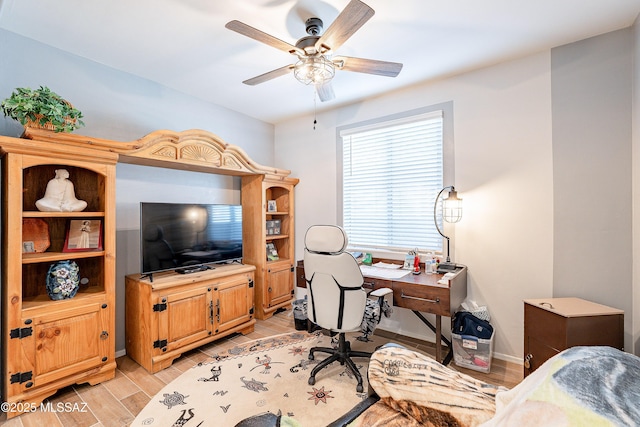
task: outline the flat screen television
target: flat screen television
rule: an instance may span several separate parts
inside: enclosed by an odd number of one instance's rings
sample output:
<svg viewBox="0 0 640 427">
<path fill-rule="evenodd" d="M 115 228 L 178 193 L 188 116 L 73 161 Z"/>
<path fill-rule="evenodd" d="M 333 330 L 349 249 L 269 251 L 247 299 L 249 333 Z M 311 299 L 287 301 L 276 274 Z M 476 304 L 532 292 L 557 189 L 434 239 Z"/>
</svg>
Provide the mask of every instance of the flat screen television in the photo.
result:
<svg viewBox="0 0 640 427">
<path fill-rule="evenodd" d="M 140 202 L 141 273 L 145 275 L 161 271 L 174 270 L 182 273 L 194 271 L 213 263 L 226 263 L 242 260 L 243 253 L 242 236 L 242 206 L 229 204 L 196 204 Z"/>
</svg>

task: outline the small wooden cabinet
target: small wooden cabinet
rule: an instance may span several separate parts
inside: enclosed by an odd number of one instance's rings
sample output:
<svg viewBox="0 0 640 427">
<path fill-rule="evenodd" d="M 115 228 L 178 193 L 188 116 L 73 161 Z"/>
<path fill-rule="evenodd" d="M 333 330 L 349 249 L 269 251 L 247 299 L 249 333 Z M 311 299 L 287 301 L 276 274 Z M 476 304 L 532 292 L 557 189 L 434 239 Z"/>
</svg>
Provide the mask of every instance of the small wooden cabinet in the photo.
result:
<svg viewBox="0 0 640 427">
<path fill-rule="evenodd" d="M 21 139 L 0 137 L 0 151 L 2 155 L 2 344 L 2 398 L 14 409 L 13 403 L 22 402 L 37 405 L 60 388 L 76 383 L 95 384 L 114 377 L 116 368 L 115 355 L 115 168 L 117 154 L 66 146 L 68 135 L 51 133 L 51 141 Z M 48 183 L 60 168 L 67 170 L 77 198 L 88 203 L 82 211 L 41 212 L 36 208 L 36 201 L 43 197 Z M 80 289 L 71 299 L 51 300 L 46 289 L 48 271 L 53 262 L 71 260 L 79 266 Z M 82 219 L 98 224 L 102 242 L 99 248 L 65 252 L 65 242 L 71 221 Z M 17 416 L 19 412 L 8 412 L 8 417 Z M 38 232 L 30 231 L 36 223 Z"/>
<path fill-rule="evenodd" d="M 150 372 L 154 373 L 169 366 L 184 352 L 236 332 L 245 334 L 254 331 L 254 266 L 248 265 L 233 264 L 217 266 L 212 270 L 184 275 L 171 272 L 153 274 L 153 281 L 138 274 L 127 276 L 125 280 L 126 292 L 126 354 Z"/>
<path fill-rule="evenodd" d="M 263 175 L 254 175 L 242 177 L 242 187 L 244 262 L 256 266 L 256 285 L 255 294 L 256 316 L 259 320 L 271 317 L 278 309 L 288 307 L 295 295 L 294 210 L 294 186 L 298 183 L 298 179 Z M 271 256 L 274 251 L 276 256 Z"/>
<path fill-rule="evenodd" d="M 547 299 L 529 299 L 524 301 L 524 377 L 531 373 L 547 360 L 563 350 L 575 346 L 609 346 L 623 350 L 624 344 L 624 311 L 577 298 L 549 298 Z"/>
</svg>

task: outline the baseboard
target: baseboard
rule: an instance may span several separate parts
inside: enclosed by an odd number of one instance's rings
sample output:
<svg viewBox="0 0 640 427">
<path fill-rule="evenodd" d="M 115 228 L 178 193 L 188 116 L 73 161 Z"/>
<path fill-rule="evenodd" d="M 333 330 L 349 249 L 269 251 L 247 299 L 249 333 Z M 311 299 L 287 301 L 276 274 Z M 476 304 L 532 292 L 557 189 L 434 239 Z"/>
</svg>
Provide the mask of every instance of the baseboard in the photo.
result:
<svg viewBox="0 0 640 427">
<path fill-rule="evenodd" d="M 505 361 L 505 362 L 512 363 L 518 365 L 523 366 L 523 359 L 518 357 L 503 354 L 494 352 L 493 355 L 494 358 Z"/>
<path fill-rule="evenodd" d="M 435 348 L 435 340 L 427 338 L 423 335 L 413 334 L 407 331 L 391 331 L 379 325 L 374 333 L 383 336 L 395 335 L 403 337 L 421 341 L 430 344 Z M 523 366 L 523 362 L 522 358 L 510 355 L 500 353 L 496 353 L 494 350 L 492 357 L 506 362 L 518 365 Z"/>
</svg>

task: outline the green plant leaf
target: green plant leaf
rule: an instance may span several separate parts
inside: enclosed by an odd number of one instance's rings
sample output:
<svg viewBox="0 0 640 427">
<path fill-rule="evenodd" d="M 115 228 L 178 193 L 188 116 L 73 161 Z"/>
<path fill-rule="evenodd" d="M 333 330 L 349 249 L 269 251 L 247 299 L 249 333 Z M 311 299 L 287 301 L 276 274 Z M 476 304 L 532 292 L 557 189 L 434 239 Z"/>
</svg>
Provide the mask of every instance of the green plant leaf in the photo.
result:
<svg viewBox="0 0 640 427">
<path fill-rule="evenodd" d="M 78 119 L 83 117 L 82 113 L 57 94 L 51 91 L 48 87 L 40 86 L 39 89 L 33 90 L 29 88 L 16 88 L 9 98 L 5 99 L 0 105 L 5 116 L 15 119 L 23 125 L 27 125 L 28 121 L 37 121 L 42 125 L 51 122 L 56 132 L 71 132 L 80 127 L 84 126 L 84 122 Z"/>
</svg>

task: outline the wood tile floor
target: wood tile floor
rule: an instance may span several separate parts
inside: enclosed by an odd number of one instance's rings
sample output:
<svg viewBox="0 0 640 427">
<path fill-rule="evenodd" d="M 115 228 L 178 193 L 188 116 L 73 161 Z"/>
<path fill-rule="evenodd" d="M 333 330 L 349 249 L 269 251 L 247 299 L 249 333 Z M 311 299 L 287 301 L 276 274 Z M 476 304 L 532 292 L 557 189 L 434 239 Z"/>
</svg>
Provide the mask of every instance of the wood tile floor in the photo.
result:
<svg viewBox="0 0 640 427">
<path fill-rule="evenodd" d="M 0 417 L 0 425 L 7 427 L 55 427 L 59 426 L 88 427 L 96 426 L 113 427 L 128 426 L 156 393 L 186 370 L 211 355 L 244 342 L 294 331 L 294 323 L 290 310 L 278 314 L 265 321 L 258 320 L 253 333 L 246 335 L 236 335 L 219 340 L 185 354 L 174 362 L 172 366 L 152 375 L 126 355 L 117 359 L 118 368 L 114 379 L 95 386 L 85 384 L 66 387 L 47 400 L 55 407 L 60 404 L 77 409 L 85 407 L 85 411 L 56 412 L 45 412 L 37 411 L 7 420 Z M 489 374 L 460 368 L 451 363 L 450 367 L 487 382 L 506 386 L 510 388 L 522 380 L 523 371 L 522 366 L 494 359 Z M 385 331 L 377 330 L 377 335 L 435 357 L 435 344 L 401 336 Z"/>
</svg>

